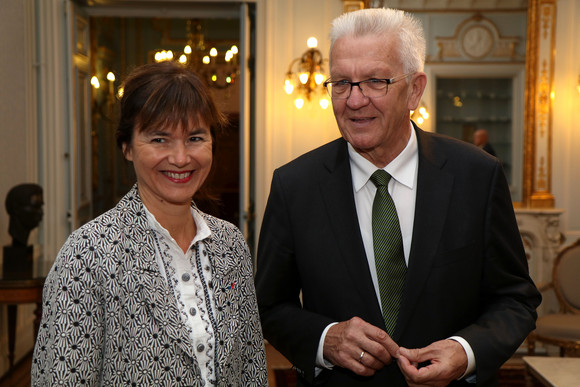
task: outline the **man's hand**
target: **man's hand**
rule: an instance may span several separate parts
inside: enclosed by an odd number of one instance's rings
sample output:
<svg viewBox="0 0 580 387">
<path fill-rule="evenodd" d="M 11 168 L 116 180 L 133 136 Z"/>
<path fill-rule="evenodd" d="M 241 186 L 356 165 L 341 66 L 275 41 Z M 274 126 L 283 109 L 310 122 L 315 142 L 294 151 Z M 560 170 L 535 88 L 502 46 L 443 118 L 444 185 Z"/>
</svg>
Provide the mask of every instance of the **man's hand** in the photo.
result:
<svg viewBox="0 0 580 387">
<path fill-rule="evenodd" d="M 399 352 L 398 361 L 398 365 L 405 377 L 409 386 L 431 386 L 433 387 L 446 386 L 452 381 L 461 377 L 467 368 L 467 356 L 462 346 L 456 341 L 448 339 L 436 342 L 424 348 L 416 349 L 408 349 L 401 347 Z M 426 362 L 431 364 L 418 368 L 419 364 Z"/>
<path fill-rule="evenodd" d="M 359 375 L 367 376 L 371 376 L 378 370 L 391 363 L 395 355 L 398 351 L 399 347 L 390 337 L 387 333 L 379 328 L 368 323 L 357 317 L 354 317 L 347 321 L 338 323 L 330 328 L 327 333 L 324 343 L 323 353 L 325 358 L 335 365 L 348 369 Z"/>
</svg>

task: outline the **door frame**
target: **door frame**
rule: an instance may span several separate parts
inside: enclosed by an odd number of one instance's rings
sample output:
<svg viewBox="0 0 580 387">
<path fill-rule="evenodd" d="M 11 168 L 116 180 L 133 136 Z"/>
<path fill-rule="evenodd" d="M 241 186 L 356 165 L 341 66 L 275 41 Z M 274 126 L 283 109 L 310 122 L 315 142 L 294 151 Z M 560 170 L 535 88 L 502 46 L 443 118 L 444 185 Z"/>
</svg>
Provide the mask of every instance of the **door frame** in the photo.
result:
<svg viewBox="0 0 580 387">
<path fill-rule="evenodd" d="M 38 26 L 35 38 L 40 65 L 38 69 L 39 163 L 39 182 L 45 189 L 45 214 L 41 238 L 43 249 L 40 272 L 47 273 L 60 248 L 70 233 L 81 224 L 82 218 L 72 215 L 79 204 L 78 185 L 75 181 L 77 161 L 75 157 L 83 152 L 74 152 L 75 141 L 70 140 L 75 123 L 74 88 L 73 82 L 74 65 L 71 53 L 74 42 L 70 27 L 75 18 L 74 7 L 79 7 L 89 16 L 124 16 L 177 17 L 181 18 L 190 16 L 194 6 L 196 17 L 218 16 L 222 17 L 243 16 L 241 25 L 247 30 L 250 7 L 257 14 L 264 6 L 265 0 L 225 1 L 219 0 L 207 1 L 185 0 L 171 3 L 171 8 L 162 2 L 149 0 L 133 1 L 119 0 L 114 3 L 82 0 L 46 0 L 35 3 Z M 253 233 L 255 217 L 252 213 L 253 176 L 255 169 L 251 162 L 254 149 L 251 125 L 255 125 L 256 106 L 254 93 L 247 90 L 250 86 L 256 87 L 247 71 L 241 95 L 251 101 L 242 107 L 249 117 L 240 117 L 240 139 L 240 158 L 241 176 L 240 199 L 240 227 L 252 247 L 255 237 Z M 242 56 L 247 58 L 251 52 L 242 49 Z"/>
</svg>

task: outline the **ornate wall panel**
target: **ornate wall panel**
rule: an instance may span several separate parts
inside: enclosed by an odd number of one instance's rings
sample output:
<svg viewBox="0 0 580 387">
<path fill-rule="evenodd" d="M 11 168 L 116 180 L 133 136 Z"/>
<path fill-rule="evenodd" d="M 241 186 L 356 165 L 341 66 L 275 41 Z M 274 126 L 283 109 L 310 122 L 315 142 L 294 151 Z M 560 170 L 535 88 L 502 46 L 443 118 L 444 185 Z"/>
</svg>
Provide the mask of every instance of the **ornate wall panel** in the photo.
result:
<svg viewBox="0 0 580 387">
<path fill-rule="evenodd" d="M 526 99 L 525 124 L 526 132 L 524 158 L 524 206 L 534 208 L 554 208 L 554 197 L 551 192 L 551 164 L 552 116 L 552 90 L 554 66 L 555 44 L 556 0 L 530 0 L 528 11 L 528 38 L 526 70 L 527 74 L 526 87 Z"/>
</svg>

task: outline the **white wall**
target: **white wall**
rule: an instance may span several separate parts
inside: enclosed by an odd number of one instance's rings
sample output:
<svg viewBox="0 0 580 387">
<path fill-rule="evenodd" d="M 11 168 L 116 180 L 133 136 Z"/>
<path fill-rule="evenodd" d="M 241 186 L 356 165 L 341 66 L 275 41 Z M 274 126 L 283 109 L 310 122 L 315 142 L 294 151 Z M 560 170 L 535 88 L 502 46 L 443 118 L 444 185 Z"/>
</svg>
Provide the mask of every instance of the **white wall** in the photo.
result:
<svg viewBox="0 0 580 387">
<path fill-rule="evenodd" d="M 580 94 L 578 89 L 580 80 L 580 23 L 580 2 L 576 0 L 559 0 L 557 4 L 555 69 L 553 89 L 554 93 L 553 106 L 552 171 L 552 192 L 555 197 L 555 207 L 564 209 L 561 226 L 567 238 L 568 243 L 580 238 L 580 119 Z"/>
<path fill-rule="evenodd" d="M 8 232 L 8 216 L 5 210 L 4 201 L 7 193 L 14 186 L 21 183 L 37 182 L 34 174 L 36 157 L 32 157 L 31 152 L 35 142 L 35 138 L 31 138 L 29 131 L 29 114 L 35 114 L 28 110 L 29 105 L 27 101 L 30 80 L 22 69 L 29 65 L 27 51 L 29 46 L 28 42 L 29 34 L 26 30 L 27 10 L 28 1 L 16 0 L 1 0 L 0 5 L 0 48 L 1 52 L 0 69 L 0 75 L 2 79 L 2 86 L 0 90 L 0 140 L 0 152 L 2 159 L 0 166 L 0 198 L 3 209 L 0 213 L 0 241 L 3 246 L 12 242 Z"/>
<path fill-rule="evenodd" d="M 30 77 L 30 71 L 23 71 L 33 66 L 31 59 L 33 49 L 31 28 L 33 12 L 33 0 L 0 0 L 0 75 L 2 82 L 0 89 L 0 153 L 2 162 L 0 164 L 0 243 L 2 247 L 11 244 L 11 238 L 8 232 L 9 219 L 5 209 L 5 200 L 7 192 L 15 185 L 28 182 L 37 183 L 36 127 L 34 105 L 34 95 L 30 95 L 34 87 L 34 79 Z M 33 305 L 26 305 L 18 308 L 15 357 L 17 362 L 32 346 L 32 335 Z M 7 352 L 8 354 L 6 306 L 1 306 L 0 311 L 0 376 L 8 367 Z M 37 235 L 36 231 L 30 235 L 29 243 L 36 243 Z"/>
<path fill-rule="evenodd" d="M 316 101 L 308 102 L 300 111 L 293 105 L 293 98 L 285 93 L 283 88 L 286 73 L 292 60 L 302 55 L 307 49 L 306 40 L 312 36 L 318 38 L 318 47 L 327 59 L 330 44 L 328 37 L 331 21 L 342 13 L 343 7 L 341 0 L 272 0 L 266 2 L 258 22 L 258 45 L 264 49 L 259 56 L 257 74 L 264 74 L 263 89 L 258 91 L 257 131 L 256 212 L 256 227 L 259 229 L 270 186 L 273 170 L 302 154 L 340 136 L 331 107 L 323 110 Z"/>
</svg>

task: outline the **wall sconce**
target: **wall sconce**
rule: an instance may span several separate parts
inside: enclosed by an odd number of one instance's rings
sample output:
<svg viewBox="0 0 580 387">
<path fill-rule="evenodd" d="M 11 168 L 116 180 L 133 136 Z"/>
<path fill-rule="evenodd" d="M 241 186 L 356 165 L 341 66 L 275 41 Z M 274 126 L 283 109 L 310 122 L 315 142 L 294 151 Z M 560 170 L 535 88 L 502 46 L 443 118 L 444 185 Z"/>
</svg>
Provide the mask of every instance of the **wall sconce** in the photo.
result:
<svg viewBox="0 0 580 387">
<path fill-rule="evenodd" d="M 297 97 L 294 101 L 296 108 L 301 109 L 305 103 L 304 99 L 309 101 L 318 96 L 320 105 L 324 110 L 331 104 L 324 89 L 323 83 L 325 79 L 324 71 L 324 62 L 328 60 L 323 58 L 322 53 L 317 48 L 317 38 L 311 37 L 307 42 L 309 49 L 300 57 L 295 59 L 291 62 L 286 76 L 284 88 L 288 95 L 292 95 L 295 90 L 297 93 Z"/>
<path fill-rule="evenodd" d="M 105 79 L 99 80 L 99 76 L 95 75 L 92 76 L 90 82 L 92 86 L 93 93 L 93 97 L 97 104 L 102 104 L 106 102 L 112 103 L 114 102 L 115 92 L 114 85 L 116 78 L 113 72 L 110 71 L 105 75 L 106 81 L 105 83 Z M 108 86 L 102 86 L 108 84 Z"/>
<path fill-rule="evenodd" d="M 411 111 L 411 119 L 415 121 L 418 125 L 422 125 L 429 117 L 429 114 L 425 105 L 423 101 L 421 101 L 417 110 Z"/>
</svg>

